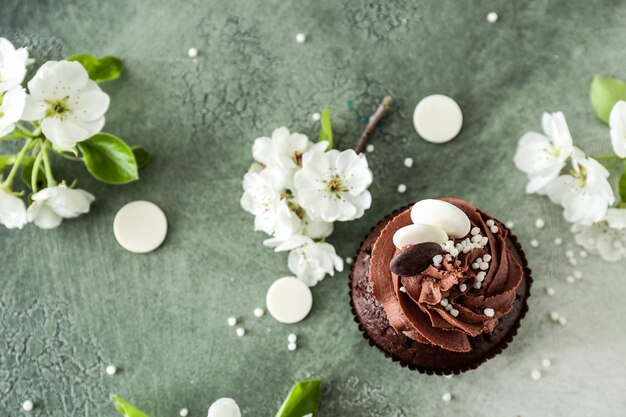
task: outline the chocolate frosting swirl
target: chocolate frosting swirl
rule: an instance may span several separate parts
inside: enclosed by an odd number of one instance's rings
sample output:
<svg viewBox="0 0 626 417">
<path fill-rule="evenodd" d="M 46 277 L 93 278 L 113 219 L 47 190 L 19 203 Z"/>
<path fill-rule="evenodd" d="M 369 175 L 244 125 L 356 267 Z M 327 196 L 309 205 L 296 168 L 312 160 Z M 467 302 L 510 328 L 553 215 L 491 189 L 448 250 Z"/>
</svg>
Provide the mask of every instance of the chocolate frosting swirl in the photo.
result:
<svg viewBox="0 0 626 417">
<path fill-rule="evenodd" d="M 478 227 L 482 235 L 488 237 L 488 244 L 483 248 L 476 248 L 466 254 L 461 253 L 450 261 L 444 259 L 441 269 L 431 265 L 416 276 L 401 277 L 391 273 L 389 263 L 398 251 L 393 244 L 392 238 L 396 230 L 412 223 L 409 208 L 392 219 L 381 233 L 373 248 L 370 267 L 373 295 L 382 306 L 393 329 L 418 342 L 437 346 L 450 351 L 459 352 L 471 352 L 470 337 L 493 332 L 500 318 L 511 311 L 518 287 L 523 280 L 523 269 L 507 247 L 508 230 L 496 221 L 467 202 L 457 199 L 445 198 L 444 200 L 458 207 L 468 216 L 473 227 Z M 476 275 L 479 271 L 471 268 L 472 262 L 486 254 L 492 255 L 489 268 L 480 289 L 475 289 Z M 445 298 L 459 314 L 455 317 L 439 303 Z M 495 221 L 499 229 L 497 233 L 492 233 L 486 223 L 490 219 Z M 487 316 L 484 309 L 493 309 L 493 316 Z M 468 288 L 464 293 L 458 287 L 464 283 Z M 456 244 L 464 239 L 456 239 Z"/>
</svg>

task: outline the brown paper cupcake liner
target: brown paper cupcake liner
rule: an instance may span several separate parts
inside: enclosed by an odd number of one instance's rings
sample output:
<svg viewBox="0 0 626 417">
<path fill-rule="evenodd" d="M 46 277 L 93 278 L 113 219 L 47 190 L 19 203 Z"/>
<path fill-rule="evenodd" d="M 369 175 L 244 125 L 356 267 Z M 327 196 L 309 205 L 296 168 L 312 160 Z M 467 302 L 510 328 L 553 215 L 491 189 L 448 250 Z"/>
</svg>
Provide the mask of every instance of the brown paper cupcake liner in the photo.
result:
<svg viewBox="0 0 626 417">
<path fill-rule="evenodd" d="M 514 323 L 506 332 L 505 336 L 486 351 L 484 355 L 480 356 L 469 363 L 459 366 L 448 367 L 444 364 L 439 368 L 422 367 L 404 360 L 380 346 L 368 332 L 361 322 L 354 303 L 353 287 L 354 271 L 365 248 L 365 244 L 371 234 L 398 214 L 412 206 L 408 205 L 395 211 L 376 224 L 364 238 L 360 244 L 359 249 L 350 270 L 349 279 L 349 294 L 352 313 L 360 331 L 369 344 L 376 347 L 387 357 L 405 367 L 418 372 L 430 375 L 447 375 L 458 374 L 475 369 L 480 365 L 498 355 L 510 344 L 517 333 L 522 321 L 528 310 L 528 301 L 533 280 L 526 256 L 516 236 L 500 222 L 502 226 L 509 231 L 509 239 L 516 250 L 525 273 L 524 281 L 526 285 L 525 295 L 521 301 L 521 306 Z M 384 316 L 386 321 L 386 316 L 382 307 L 378 306 Z M 431 346 L 430 349 L 443 350 L 437 347 Z"/>
</svg>

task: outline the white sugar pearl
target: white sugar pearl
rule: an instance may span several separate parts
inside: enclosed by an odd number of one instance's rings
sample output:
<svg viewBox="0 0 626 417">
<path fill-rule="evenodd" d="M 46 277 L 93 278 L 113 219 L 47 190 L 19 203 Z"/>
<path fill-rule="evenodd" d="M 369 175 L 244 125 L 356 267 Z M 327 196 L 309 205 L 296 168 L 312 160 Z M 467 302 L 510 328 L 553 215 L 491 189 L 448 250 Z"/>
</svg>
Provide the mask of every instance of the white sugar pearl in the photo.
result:
<svg viewBox="0 0 626 417">
<path fill-rule="evenodd" d="M 585 258 L 589 255 L 588 254 L 586 251 L 582 250 L 581 250 L 579 254 L 581 256 L 579 257 Z"/>
<path fill-rule="evenodd" d="M 406 290 L 404 286 L 401 286 L 399 289 L 401 292 L 406 293 Z"/>
<path fill-rule="evenodd" d="M 297 344 L 295 343 L 288 343 L 287 347 L 289 351 L 295 351 L 297 348 Z"/>
<path fill-rule="evenodd" d="M 397 188 L 398 193 L 402 193 L 406 192 L 407 188 L 408 187 L 404 184 L 399 184 Z"/>
<path fill-rule="evenodd" d="M 569 262 L 572 266 L 576 266 L 578 263 L 576 259 L 575 258 L 571 258 L 568 260 Z"/>
<path fill-rule="evenodd" d="M 474 263 L 473 262 L 471 266 L 472 268 L 473 269 L 479 269 L 480 265 L 479 263 L 475 262 Z"/>
<path fill-rule="evenodd" d="M 450 304 L 447 304 L 445 307 L 446 311 L 451 311 L 453 308 L 454 307 Z"/>
<path fill-rule="evenodd" d="M 545 368 L 549 368 L 551 365 L 551 360 L 547 358 L 544 358 L 542 361 L 542 366 Z"/>
<path fill-rule="evenodd" d="M 254 312 L 254 316 L 258 318 L 262 317 L 264 314 L 264 310 L 261 308 L 255 308 L 253 314 Z"/>
<path fill-rule="evenodd" d="M 481 240 L 480 245 L 484 247 L 485 246 L 488 244 L 488 237 L 483 237 Z"/>
<path fill-rule="evenodd" d="M 371 153 L 372 152 L 373 152 L 375 148 L 373 144 L 368 144 L 366 147 L 366 151 Z"/>
<path fill-rule="evenodd" d="M 472 236 L 475 236 L 479 234 L 480 233 L 480 229 L 477 227 L 473 227 L 470 232 Z"/>
<path fill-rule="evenodd" d="M 236 332 L 237 336 L 242 337 L 244 336 L 246 332 L 244 328 L 240 327 L 236 329 Z"/>
<path fill-rule="evenodd" d="M 453 309 L 450 310 L 450 314 L 454 317 L 457 317 L 459 315 L 459 311 L 453 308 Z"/>
<path fill-rule="evenodd" d="M 551 320 L 556 321 L 558 321 L 560 317 L 559 313 L 555 311 L 552 311 L 550 314 L 550 316 Z"/>
<path fill-rule="evenodd" d="M 186 408 L 184 408 L 180 410 L 179 415 L 182 417 L 186 417 L 188 414 L 188 409 Z"/>
<path fill-rule="evenodd" d="M 561 325 L 565 325 L 567 324 L 567 320 L 564 316 L 560 316 L 558 320 L 559 324 Z"/>
<path fill-rule="evenodd" d="M 306 35 L 303 33 L 298 33 L 296 36 L 296 41 L 301 44 L 305 42 L 306 40 Z"/>
<path fill-rule="evenodd" d="M 507 221 L 505 224 L 505 226 L 509 229 L 513 229 L 514 227 L 514 222 L 512 221 Z"/>
<path fill-rule="evenodd" d="M 486 308 L 484 311 L 485 316 L 489 317 L 493 317 L 495 313 L 494 309 L 490 308 Z"/>
<path fill-rule="evenodd" d="M 232 327 L 236 325 L 237 323 L 237 319 L 234 317 L 229 317 L 227 320 L 227 324 Z"/>
<path fill-rule="evenodd" d="M 536 248 L 540 245 L 539 244 L 538 240 L 534 239 L 530 241 L 530 245 L 535 248 Z"/>
<path fill-rule="evenodd" d="M 442 307 L 447 307 L 449 304 L 449 300 L 446 298 L 445 298 L 440 301 L 440 305 L 444 306 Z"/>
<path fill-rule="evenodd" d="M 105 371 L 108 375 L 112 376 L 116 374 L 117 370 L 117 368 L 113 365 L 108 365 L 105 369 Z"/>
<path fill-rule="evenodd" d="M 547 289 L 546 287 L 546 291 L 547 295 L 552 296 L 554 296 L 556 292 L 557 291 L 553 288 L 552 287 L 548 287 Z"/>
<path fill-rule="evenodd" d="M 497 13 L 493 12 L 491 12 L 487 14 L 486 18 L 489 23 L 493 23 L 497 22 L 498 18 L 498 17 Z"/>
<path fill-rule="evenodd" d="M 405 167 L 410 168 L 413 166 L 413 159 L 409 157 L 408 157 L 404 159 L 404 163 Z"/>
<path fill-rule="evenodd" d="M 451 393 L 447 392 L 446 392 L 442 394 L 442 400 L 445 402 L 450 402 L 452 398 L 452 397 Z"/>
<path fill-rule="evenodd" d="M 535 221 L 535 227 L 538 229 L 543 229 L 545 225 L 545 221 L 541 218 L 537 218 Z"/>
<path fill-rule="evenodd" d="M 481 258 L 486 262 L 490 262 L 492 258 L 492 256 L 488 254 L 486 254 Z"/>
<path fill-rule="evenodd" d="M 554 244 L 558 246 L 560 246 L 562 243 L 563 242 L 561 238 L 555 238 L 554 240 Z"/>
<path fill-rule="evenodd" d="M 571 284 L 575 282 L 575 281 L 574 277 L 570 276 L 567 276 L 566 278 L 566 282 L 569 284 Z"/>
<path fill-rule="evenodd" d="M 537 369 L 533 369 L 535 370 L 532 370 L 530 375 L 533 380 L 537 380 L 541 379 L 542 375 L 541 371 Z"/>
<path fill-rule="evenodd" d="M 489 227 L 491 227 L 495 225 L 495 224 L 494 220 L 490 219 L 486 221 L 486 225 Z"/>
<path fill-rule="evenodd" d="M 461 292 L 465 292 L 467 289 L 467 285 L 465 284 L 461 284 L 459 285 L 459 289 Z"/>
<path fill-rule="evenodd" d="M 198 52 L 197 48 L 191 47 L 193 48 L 189 48 L 187 53 L 190 58 L 196 58 L 198 56 Z"/>
<path fill-rule="evenodd" d="M 440 255 L 435 255 L 432 260 L 433 260 L 434 263 L 441 263 L 443 260 L 443 256 L 439 254 Z"/>
<path fill-rule="evenodd" d="M 481 282 L 477 282 L 479 281 L 475 282 L 474 287 L 474 289 L 480 289 L 482 286 Z"/>
<path fill-rule="evenodd" d="M 314 112 L 311 116 L 312 120 L 315 121 L 319 121 L 321 118 L 321 114 L 318 112 Z"/>
<path fill-rule="evenodd" d="M 484 280 L 486 276 L 486 273 L 482 271 L 476 275 L 476 280 L 478 283 L 482 283 Z"/>
<path fill-rule="evenodd" d="M 489 264 L 487 262 L 484 262 L 480 263 L 480 268 L 482 271 L 486 271 L 489 267 Z"/>
<path fill-rule="evenodd" d="M 297 335 L 293 333 L 292 333 L 288 335 L 287 339 L 289 343 L 296 343 L 297 341 Z"/>
<path fill-rule="evenodd" d="M 495 234 L 499 232 L 499 228 L 496 226 L 492 226 L 490 229 L 491 233 Z"/>
<path fill-rule="evenodd" d="M 22 407 L 24 411 L 32 411 L 34 407 L 34 404 L 32 400 L 27 400 L 23 402 Z"/>
<path fill-rule="evenodd" d="M 574 256 L 574 252 L 571 250 L 567 250 L 565 253 L 566 257 L 571 258 L 575 257 Z"/>
<path fill-rule="evenodd" d="M 353 258 L 351 257 L 347 257 L 345 258 L 345 262 L 348 266 L 349 265 L 353 264 Z"/>
<path fill-rule="evenodd" d="M 582 272 L 578 270 L 574 271 L 574 277 L 577 279 L 581 279 L 582 277 Z"/>
</svg>

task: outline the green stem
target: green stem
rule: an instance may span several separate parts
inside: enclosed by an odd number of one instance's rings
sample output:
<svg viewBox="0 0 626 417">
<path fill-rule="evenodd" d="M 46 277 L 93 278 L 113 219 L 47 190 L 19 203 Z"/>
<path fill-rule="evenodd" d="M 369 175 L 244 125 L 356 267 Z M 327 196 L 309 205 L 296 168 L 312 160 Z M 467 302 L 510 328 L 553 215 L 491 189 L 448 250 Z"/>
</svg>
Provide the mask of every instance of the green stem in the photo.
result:
<svg viewBox="0 0 626 417">
<path fill-rule="evenodd" d="M 614 160 L 618 160 L 622 161 L 626 159 L 620 158 L 620 157 L 616 155 L 602 155 L 600 156 L 595 156 L 591 158 L 598 160 L 599 161 Z"/>
<path fill-rule="evenodd" d="M 78 157 L 71 155 L 69 155 L 61 151 L 57 151 L 53 149 L 57 154 L 66 159 L 73 161 L 82 161 L 84 160 L 80 157 Z"/>
<path fill-rule="evenodd" d="M 0 141 L 5 141 L 17 139 L 22 139 L 30 137 L 23 134 L 23 133 L 16 131 L 15 131 L 10 134 L 7 135 L 0 138 Z"/>
<path fill-rule="evenodd" d="M 28 151 L 32 146 L 34 144 L 34 140 L 31 138 L 29 138 L 21 150 L 18 154 L 9 174 L 6 179 L 2 184 L 1 188 L 10 188 L 11 185 L 15 176 L 16 175 L 22 160 Z"/>
<path fill-rule="evenodd" d="M 34 163 L 31 175 L 31 187 L 33 191 L 33 193 L 37 193 L 38 191 L 37 180 L 38 178 L 41 165 L 44 155 L 43 149 L 41 149 L 38 153 L 34 162 Z"/>
<path fill-rule="evenodd" d="M 25 126 L 20 123 L 16 123 L 16 129 L 18 130 L 25 135 L 32 138 L 38 136 L 33 132 L 26 128 Z"/>
<path fill-rule="evenodd" d="M 43 159 L 45 172 L 48 186 L 56 186 L 57 184 L 52 173 L 51 165 L 48 153 L 49 143 L 50 142 L 46 141 L 42 148 L 41 152 L 43 153 Z"/>
</svg>

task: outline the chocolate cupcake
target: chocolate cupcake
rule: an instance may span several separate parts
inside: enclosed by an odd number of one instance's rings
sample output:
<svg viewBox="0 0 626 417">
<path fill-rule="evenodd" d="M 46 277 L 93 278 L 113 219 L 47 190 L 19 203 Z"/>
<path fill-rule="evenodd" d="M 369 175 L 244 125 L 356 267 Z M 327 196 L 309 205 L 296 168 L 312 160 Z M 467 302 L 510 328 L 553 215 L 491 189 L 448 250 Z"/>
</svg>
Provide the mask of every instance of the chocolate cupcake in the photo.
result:
<svg viewBox="0 0 626 417">
<path fill-rule="evenodd" d="M 456 374 L 472 369 L 501 352 L 512 340 L 526 312 L 532 279 L 524 253 L 516 238 L 500 222 L 463 200 L 446 198 L 438 200 L 423 200 L 410 207 L 397 211 L 376 225 L 362 243 L 350 273 L 350 292 L 352 309 L 364 337 L 395 361 L 411 369 L 430 374 Z"/>
</svg>

